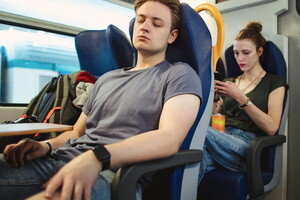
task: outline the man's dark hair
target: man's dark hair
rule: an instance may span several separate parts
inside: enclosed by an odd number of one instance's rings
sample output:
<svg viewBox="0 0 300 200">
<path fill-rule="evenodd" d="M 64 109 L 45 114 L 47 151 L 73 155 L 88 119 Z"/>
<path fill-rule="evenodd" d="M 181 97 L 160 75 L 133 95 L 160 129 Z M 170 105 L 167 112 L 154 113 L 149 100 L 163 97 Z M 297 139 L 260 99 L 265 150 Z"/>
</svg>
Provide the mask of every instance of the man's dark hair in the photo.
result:
<svg viewBox="0 0 300 200">
<path fill-rule="evenodd" d="M 170 8 L 171 12 L 172 20 L 171 30 L 178 29 L 180 21 L 180 4 L 179 0 L 136 0 L 135 2 L 135 6 L 134 8 L 136 12 L 138 8 L 139 8 L 145 3 L 148 1 L 152 1 L 159 2 L 165 5 Z"/>
</svg>

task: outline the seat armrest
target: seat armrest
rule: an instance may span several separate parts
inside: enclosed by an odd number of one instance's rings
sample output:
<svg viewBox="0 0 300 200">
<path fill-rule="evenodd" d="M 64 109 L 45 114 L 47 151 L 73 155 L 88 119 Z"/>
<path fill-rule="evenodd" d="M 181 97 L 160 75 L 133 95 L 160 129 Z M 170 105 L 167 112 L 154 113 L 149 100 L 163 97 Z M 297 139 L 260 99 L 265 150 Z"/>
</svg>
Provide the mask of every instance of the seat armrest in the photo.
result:
<svg viewBox="0 0 300 200">
<path fill-rule="evenodd" d="M 248 152 L 247 161 L 247 177 L 249 193 L 249 196 L 252 200 L 252 198 L 256 198 L 262 196 L 264 193 L 264 187 L 262 178 L 261 167 L 261 158 L 262 150 L 267 147 L 270 147 L 276 145 L 282 144 L 286 142 L 286 136 L 282 135 L 276 135 L 272 136 L 265 136 L 256 138 L 251 144 Z"/>
<path fill-rule="evenodd" d="M 172 156 L 167 158 L 148 161 L 139 163 L 125 167 L 119 169 L 115 176 L 111 185 L 112 200 L 134 200 L 136 197 L 135 190 L 136 192 L 136 186 L 140 178 L 144 175 L 148 173 L 153 172 L 160 170 L 189 164 L 193 164 L 202 161 L 202 150 L 182 150 Z"/>
</svg>

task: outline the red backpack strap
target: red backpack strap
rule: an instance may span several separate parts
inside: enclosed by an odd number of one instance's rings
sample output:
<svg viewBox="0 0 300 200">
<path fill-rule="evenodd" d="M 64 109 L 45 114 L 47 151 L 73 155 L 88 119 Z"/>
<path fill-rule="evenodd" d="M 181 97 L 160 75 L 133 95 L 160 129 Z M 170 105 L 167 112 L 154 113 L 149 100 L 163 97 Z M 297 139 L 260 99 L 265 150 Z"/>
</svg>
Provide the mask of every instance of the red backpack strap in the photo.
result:
<svg viewBox="0 0 300 200">
<path fill-rule="evenodd" d="M 56 107 L 54 108 L 53 108 L 49 111 L 44 120 L 43 123 L 47 123 L 50 118 L 56 110 L 60 110 L 62 108 L 60 107 Z M 37 133 L 33 136 L 36 137 L 40 134 L 38 133 Z"/>
<path fill-rule="evenodd" d="M 43 122 L 43 123 L 47 123 L 50 118 L 56 110 L 60 110 L 62 108 L 60 107 L 55 107 L 51 109 L 46 116 Z"/>
</svg>

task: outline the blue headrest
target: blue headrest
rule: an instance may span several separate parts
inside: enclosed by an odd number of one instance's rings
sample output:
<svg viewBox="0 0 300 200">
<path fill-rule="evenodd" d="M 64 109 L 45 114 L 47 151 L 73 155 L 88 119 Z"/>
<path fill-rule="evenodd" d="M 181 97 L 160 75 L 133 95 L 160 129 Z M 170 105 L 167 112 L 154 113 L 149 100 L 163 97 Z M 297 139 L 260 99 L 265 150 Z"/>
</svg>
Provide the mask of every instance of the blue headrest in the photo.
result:
<svg viewBox="0 0 300 200">
<path fill-rule="evenodd" d="M 80 32 L 75 38 L 75 44 L 80 64 L 82 70 L 85 70 L 98 77 L 108 71 L 115 69 L 126 67 L 131 67 L 133 63 L 133 50 L 129 40 L 125 34 L 119 29 L 113 25 L 109 25 L 106 30 L 91 30 Z"/>
<path fill-rule="evenodd" d="M 267 72 L 281 76 L 282 78 L 286 80 L 287 78 L 287 68 L 285 60 L 282 53 L 278 47 L 272 42 L 267 40 L 263 55 L 262 62 L 261 61 L 262 66 Z M 230 46 L 225 52 L 225 57 L 227 68 L 227 77 L 235 77 L 239 76 L 242 72 L 239 67 L 234 57 L 233 48 L 233 46 Z"/>
<path fill-rule="evenodd" d="M 166 57 L 169 62 L 179 62 L 179 61 L 188 63 L 197 73 L 201 79 L 202 87 L 202 104 L 199 112 L 199 116 L 202 116 L 207 103 L 210 91 L 211 79 L 211 60 L 212 44 L 210 32 L 205 23 L 197 12 L 195 12 L 187 3 L 182 3 L 180 12 L 181 16 L 181 20 L 179 28 L 179 33 L 178 37 L 173 44 L 169 45 L 166 53 Z M 181 149 L 188 149 L 193 135 L 193 130 L 191 130 L 181 147 Z M 130 23 L 129 32 L 132 39 L 133 33 L 134 18 Z M 194 125 L 192 129 L 197 128 Z M 197 125 L 198 118 L 195 123 Z"/>
</svg>

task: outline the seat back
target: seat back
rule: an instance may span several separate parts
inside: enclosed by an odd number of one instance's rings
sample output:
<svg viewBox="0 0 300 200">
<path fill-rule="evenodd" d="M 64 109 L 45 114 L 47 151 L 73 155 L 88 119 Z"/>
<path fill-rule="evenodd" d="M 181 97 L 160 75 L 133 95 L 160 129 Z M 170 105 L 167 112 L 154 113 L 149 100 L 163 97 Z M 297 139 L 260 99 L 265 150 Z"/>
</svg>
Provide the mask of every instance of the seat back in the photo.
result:
<svg viewBox="0 0 300 200">
<path fill-rule="evenodd" d="M 205 23 L 197 12 L 194 11 L 191 7 L 186 4 L 182 4 L 181 9 L 181 19 L 180 32 L 178 37 L 174 44 L 170 45 L 167 51 L 167 60 L 174 62 L 180 61 L 188 63 L 198 74 L 202 84 L 202 103 L 199 111 L 198 116 L 183 143 L 180 149 L 203 149 L 206 134 L 210 119 L 212 109 L 213 85 L 213 63 L 211 62 L 212 58 L 212 42 L 210 33 Z M 192 192 L 193 188 L 197 185 L 199 169 L 199 165 L 195 165 L 194 167 L 188 166 L 174 171 L 171 176 L 172 181 L 170 185 L 171 199 L 194 199 L 197 197 L 191 196 L 197 194 L 197 192 Z M 193 175 L 197 178 L 192 179 Z"/>
<path fill-rule="evenodd" d="M 125 34 L 119 29 L 113 25 L 109 25 L 106 30 L 91 30 L 83 31 L 76 35 L 75 40 L 75 44 L 78 57 L 81 69 L 89 72 L 95 76 L 98 77 L 108 71 L 120 68 L 127 67 L 132 67 L 134 58 L 133 55 L 133 50 L 129 40 Z"/>
<path fill-rule="evenodd" d="M 181 149 L 200 149 L 202 150 L 211 115 L 213 98 L 213 78 L 212 55 L 212 44 L 210 32 L 205 23 L 197 12 L 195 12 L 187 3 L 181 3 L 181 20 L 178 37 L 175 42 L 168 47 L 166 55 L 166 59 L 170 62 L 187 62 L 198 74 L 202 84 L 202 103 L 197 118 L 195 122 L 181 146 Z M 169 187 L 168 199 L 196 199 L 198 179 L 199 169 L 199 164 L 194 165 L 181 168 L 171 172 Z M 130 25 L 130 33 L 132 38 L 134 19 Z"/>
</svg>

